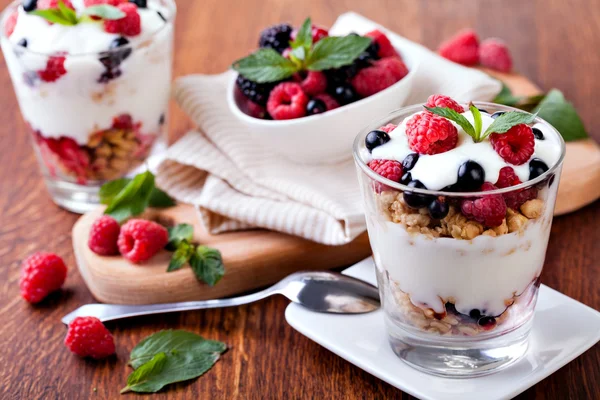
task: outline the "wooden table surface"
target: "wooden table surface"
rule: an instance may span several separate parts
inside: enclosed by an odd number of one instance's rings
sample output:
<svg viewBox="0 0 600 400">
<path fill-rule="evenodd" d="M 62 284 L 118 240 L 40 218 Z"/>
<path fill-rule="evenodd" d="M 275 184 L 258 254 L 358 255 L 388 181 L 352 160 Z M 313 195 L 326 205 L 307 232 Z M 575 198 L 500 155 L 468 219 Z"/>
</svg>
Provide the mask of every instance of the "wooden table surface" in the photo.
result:
<svg viewBox="0 0 600 400">
<path fill-rule="evenodd" d="M 5 64 L 0 63 L 0 84 L 5 88 L 0 101 L 0 166 L 0 344 L 0 399 L 115 399 L 131 370 L 125 365 L 130 351 L 144 336 L 165 328 L 186 329 L 227 343 L 230 349 L 210 372 L 196 381 L 176 385 L 154 396 L 161 398 L 334 398 L 338 399 L 411 398 L 335 355 L 293 330 L 284 320 L 284 310 L 288 302 L 281 298 L 273 298 L 253 305 L 230 309 L 183 313 L 134 319 L 107 324 L 116 339 L 117 357 L 98 362 L 79 359 L 68 351 L 62 343 L 66 331 L 59 318 L 79 306 L 94 301 L 77 271 L 71 247 L 71 228 L 77 216 L 56 207 L 46 193 L 15 98 Z M 513 52 L 516 70 L 530 77 L 545 90 L 557 86 L 575 103 L 592 135 L 600 141 L 600 114 L 597 109 L 600 86 L 597 69 L 600 63 L 600 0 L 439 1 L 287 0 L 179 0 L 176 35 L 175 76 L 193 73 L 216 73 L 225 70 L 231 61 L 253 49 L 261 27 L 282 21 L 298 24 L 307 16 L 328 27 L 340 13 L 351 10 L 361 13 L 411 39 L 432 47 L 460 28 L 472 26 L 484 37 L 495 36 L 505 38 Z M 545 284 L 595 309 L 600 309 L 600 245 L 600 201 L 572 214 L 557 218 L 554 223 L 543 278 Z M 518 399 L 600 399 L 600 345 L 596 347 L 522 394 Z M 70 268 L 64 291 L 34 308 L 18 297 L 19 261 L 37 250 L 53 251 L 63 257 Z M 171 139 L 175 139 L 191 127 L 190 121 L 173 105 L 171 124 Z"/>
</svg>

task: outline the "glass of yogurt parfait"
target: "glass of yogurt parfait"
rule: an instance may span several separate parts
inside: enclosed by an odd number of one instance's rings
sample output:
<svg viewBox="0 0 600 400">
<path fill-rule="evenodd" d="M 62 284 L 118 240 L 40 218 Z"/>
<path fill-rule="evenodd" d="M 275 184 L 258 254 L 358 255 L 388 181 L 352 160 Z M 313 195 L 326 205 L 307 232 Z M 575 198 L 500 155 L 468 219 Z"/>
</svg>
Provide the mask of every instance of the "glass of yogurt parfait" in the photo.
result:
<svg viewBox="0 0 600 400">
<path fill-rule="evenodd" d="M 492 373 L 518 360 L 526 352 L 553 216 L 553 212 L 565 148 L 562 138 L 551 125 L 537 117 L 512 108 L 489 103 L 462 105 L 445 96 L 430 96 L 425 109 L 422 104 L 403 108 L 374 123 L 359 133 L 354 144 L 354 155 L 363 194 L 368 231 L 376 267 L 376 273 L 391 347 L 401 359 L 419 370 L 444 377 L 472 377 Z"/>
<path fill-rule="evenodd" d="M 171 82 L 173 27 L 176 10 L 174 0 L 24 0 L 12 3 L 3 11 L 1 45 L 24 120 L 31 133 L 34 147 L 49 193 L 58 205 L 75 212 L 85 212 L 98 204 L 98 189 L 105 181 L 123 177 L 144 162 L 148 156 L 163 140 Z"/>
</svg>

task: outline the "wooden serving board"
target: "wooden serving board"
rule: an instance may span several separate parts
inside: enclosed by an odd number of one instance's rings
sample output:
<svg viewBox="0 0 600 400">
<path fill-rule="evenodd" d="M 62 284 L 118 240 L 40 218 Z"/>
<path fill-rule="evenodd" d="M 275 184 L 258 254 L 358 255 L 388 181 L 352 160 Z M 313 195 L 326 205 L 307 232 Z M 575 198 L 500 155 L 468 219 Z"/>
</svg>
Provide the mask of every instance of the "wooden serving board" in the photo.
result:
<svg viewBox="0 0 600 400">
<path fill-rule="evenodd" d="M 328 269 L 350 265 L 371 255 L 367 234 L 363 234 L 350 244 L 335 247 L 322 245 L 284 234 L 262 230 L 254 230 L 213 235 L 208 234 L 201 225 L 192 206 L 180 205 L 160 212 L 150 211 L 148 217 L 172 220 L 177 223 L 185 222 L 193 224 L 196 241 L 219 249 L 223 255 L 226 271 L 224 278 L 213 288 L 197 281 L 189 267 L 170 273 L 165 273 L 171 253 L 163 251 L 143 265 L 133 265 L 121 257 L 100 257 L 89 250 L 87 243 L 91 224 L 102 212 L 102 208 L 82 216 L 74 226 L 72 233 L 74 250 L 80 272 L 94 297 L 100 302 L 126 304 L 145 304 L 197 300 L 226 297 L 269 285 L 294 271 Z M 600 147 L 591 140 L 567 143 L 567 151 L 556 206 L 555 214 L 563 214 L 577 209 L 592 202 L 600 197 Z M 498 74 L 491 71 L 486 71 L 504 81 L 516 95 L 531 95 L 539 93 L 540 89 L 527 79 L 517 75 Z"/>
</svg>

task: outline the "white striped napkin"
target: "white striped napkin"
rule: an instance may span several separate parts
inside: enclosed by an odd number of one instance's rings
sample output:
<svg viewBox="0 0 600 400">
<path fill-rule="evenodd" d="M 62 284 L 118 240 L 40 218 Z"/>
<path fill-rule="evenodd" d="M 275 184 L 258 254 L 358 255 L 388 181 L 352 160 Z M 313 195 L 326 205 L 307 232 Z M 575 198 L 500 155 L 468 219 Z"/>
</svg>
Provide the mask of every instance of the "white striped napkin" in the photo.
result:
<svg viewBox="0 0 600 400">
<path fill-rule="evenodd" d="M 193 75 L 180 78 L 175 82 L 174 95 L 176 100 L 198 126 L 198 130 L 192 131 L 170 147 L 157 171 L 157 183 L 179 201 L 196 205 L 202 222 L 209 232 L 214 233 L 258 227 L 287 233 L 328 245 L 347 244 L 366 229 L 355 169 L 351 160 L 331 166 L 300 166 L 276 155 L 254 143 L 244 131 L 244 126 L 230 113 L 224 93 L 233 73 L 229 71 L 219 75 Z M 424 102 L 431 93 L 443 93 L 462 100 L 490 100 L 500 89 L 500 84 L 483 73 L 451 63 L 425 48 L 398 35 L 388 32 L 392 42 L 417 53 L 420 61 L 412 91 L 406 104 Z M 384 29 L 373 22 L 355 13 L 348 13 L 340 16 L 330 31 L 335 34 L 364 33 L 375 28 Z"/>
</svg>

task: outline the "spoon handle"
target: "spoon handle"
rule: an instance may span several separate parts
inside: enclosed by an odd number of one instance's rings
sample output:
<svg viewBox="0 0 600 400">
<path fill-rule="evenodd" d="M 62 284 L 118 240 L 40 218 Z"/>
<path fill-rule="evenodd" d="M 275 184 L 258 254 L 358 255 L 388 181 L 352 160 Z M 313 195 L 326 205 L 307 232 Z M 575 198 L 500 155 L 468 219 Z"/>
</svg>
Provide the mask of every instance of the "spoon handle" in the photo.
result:
<svg viewBox="0 0 600 400">
<path fill-rule="evenodd" d="M 67 325 L 74 319 L 79 316 L 92 316 L 98 318 L 103 322 L 108 321 L 131 317 L 163 313 L 204 309 L 238 306 L 261 300 L 276 292 L 272 286 L 261 291 L 247 295 L 226 299 L 224 299 L 157 304 L 140 305 L 100 304 L 89 304 L 82 306 L 63 317 L 61 321 Z"/>
</svg>

